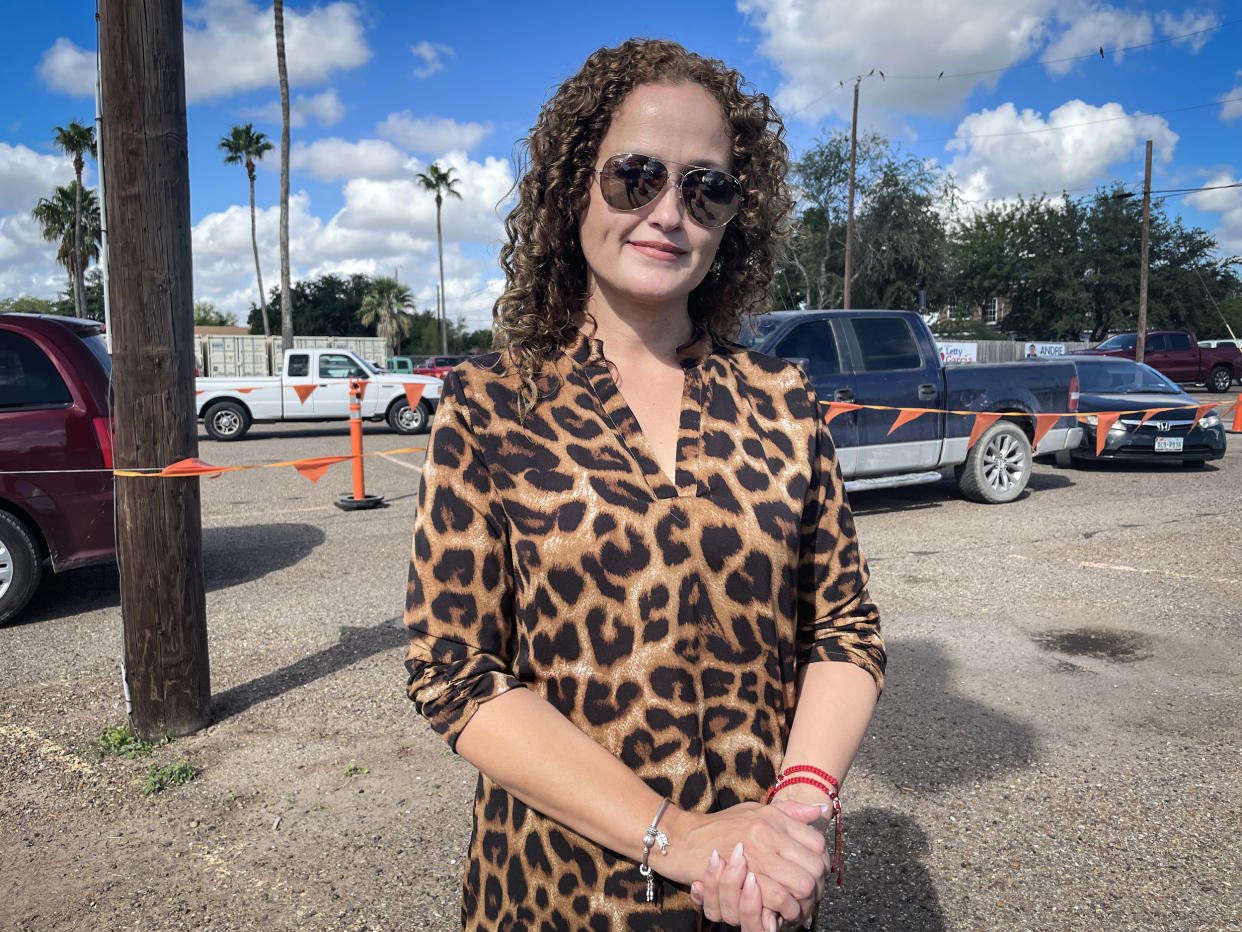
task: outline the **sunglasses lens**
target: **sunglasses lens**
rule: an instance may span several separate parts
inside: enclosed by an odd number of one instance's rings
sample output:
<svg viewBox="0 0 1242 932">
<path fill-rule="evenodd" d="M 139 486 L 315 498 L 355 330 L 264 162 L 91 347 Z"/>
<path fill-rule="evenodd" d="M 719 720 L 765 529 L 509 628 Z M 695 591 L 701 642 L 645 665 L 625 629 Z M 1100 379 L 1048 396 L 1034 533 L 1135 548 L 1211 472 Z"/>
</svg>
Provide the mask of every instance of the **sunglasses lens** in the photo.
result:
<svg viewBox="0 0 1242 932">
<path fill-rule="evenodd" d="M 704 227 L 719 227 L 729 222 L 738 213 L 741 197 L 740 185 L 736 179 L 727 173 L 704 169 L 696 169 L 686 174 L 682 184 L 682 194 L 689 216 Z"/>
<path fill-rule="evenodd" d="M 606 203 L 616 210 L 635 210 L 647 205 L 662 191 L 668 179 L 668 170 L 662 162 L 640 155 L 620 155 L 609 158 L 600 173 L 601 192 Z"/>
</svg>

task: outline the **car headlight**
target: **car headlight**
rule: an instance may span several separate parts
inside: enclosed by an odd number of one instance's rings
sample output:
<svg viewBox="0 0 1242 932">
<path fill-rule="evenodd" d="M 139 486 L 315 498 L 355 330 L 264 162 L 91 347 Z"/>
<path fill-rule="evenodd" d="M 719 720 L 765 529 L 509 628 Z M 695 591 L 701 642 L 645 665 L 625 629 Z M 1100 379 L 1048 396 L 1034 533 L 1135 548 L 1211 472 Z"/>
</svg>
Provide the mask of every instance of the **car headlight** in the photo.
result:
<svg viewBox="0 0 1242 932">
<path fill-rule="evenodd" d="M 1211 428 L 1221 425 L 1221 419 L 1217 413 L 1213 412 L 1201 418 L 1198 422 L 1199 428 Z"/>
<path fill-rule="evenodd" d="M 1097 426 L 1097 415 L 1087 415 L 1080 418 L 1085 424 L 1094 428 Z"/>
</svg>

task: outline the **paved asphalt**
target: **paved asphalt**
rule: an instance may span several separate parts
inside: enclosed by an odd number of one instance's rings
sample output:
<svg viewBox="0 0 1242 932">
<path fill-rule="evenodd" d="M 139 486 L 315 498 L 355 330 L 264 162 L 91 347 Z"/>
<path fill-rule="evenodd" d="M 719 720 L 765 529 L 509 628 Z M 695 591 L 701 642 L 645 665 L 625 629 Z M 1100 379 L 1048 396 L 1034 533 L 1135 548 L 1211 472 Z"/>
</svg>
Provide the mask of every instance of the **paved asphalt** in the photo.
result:
<svg viewBox="0 0 1242 932">
<path fill-rule="evenodd" d="M 1242 929 L 1242 703 L 1238 691 L 1242 626 L 1242 435 L 1232 435 L 1227 458 L 1198 471 L 1171 464 L 1063 470 L 1037 463 L 1027 493 L 1007 506 L 963 502 L 952 483 L 856 494 L 853 503 L 890 649 L 889 685 L 845 791 L 847 850 L 845 887 L 830 890 L 819 928 L 905 930 Z M 341 512 L 332 502 L 350 488 L 349 464 L 334 465 L 316 485 L 287 467 L 230 473 L 202 482 L 205 565 L 216 714 L 243 724 L 236 732 L 268 729 L 272 748 L 283 748 L 281 715 L 260 716 L 265 704 L 288 714 L 331 708 L 356 720 L 361 748 L 378 735 L 397 750 L 411 781 L 447 774 L 423 815 L 450 826 L 403 854 L 416 865 L 406 895 L 410 927 L 454 929 L 456 882 L 445 857 L 465 839 L 470 778 L 464 763 L 423 760 L 438 746 L 400 705 L 399 619 L 422 452 L 368 458 L 366 491 L 384 496 L 388 507 L 366 512 Z M 65 685 L 83 668 L 106 677 L 118 604 L 114 574 L 92 569 L 43 585 L 22 624 L 1 631 L 0 688 L 34 677 Z M 200 456 L 215 465 L 256 464 L 349 452 L 341 425 L 257 425 L 242 443 L 200 442 Z M 423 446 L 425 437 L 405 438 L 368 424 L 367 453 Z M 299 724 L 296 761 L 339 738 L 326 723 L 320 736 Z M 229 753 L 207 736 L 195 748 L 225 769 Z M 396 928 L 400 908 L 349 928 Z M 145 928 L 182 928 L 150 911 Z M 332 747 L 321 753 L 349 761 L 360 749 Z M 21 725 L 22 710 L 6 704 L 0 719 Z M 319 914 L 302 928 L 335 928 Z M 325 862 L 339 839 L 323 838 Z"/>
</svg>

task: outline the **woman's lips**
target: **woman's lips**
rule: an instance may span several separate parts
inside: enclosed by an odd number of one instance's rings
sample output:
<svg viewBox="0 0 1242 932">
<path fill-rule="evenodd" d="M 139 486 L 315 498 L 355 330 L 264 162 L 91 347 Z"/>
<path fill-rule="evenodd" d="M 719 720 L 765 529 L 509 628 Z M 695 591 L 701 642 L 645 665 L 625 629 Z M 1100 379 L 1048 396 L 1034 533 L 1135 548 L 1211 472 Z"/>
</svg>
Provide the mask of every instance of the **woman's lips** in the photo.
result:
<svg viewBox="0 0 1242 932">
<path fill-rule="evenodd" d="M 686 251 L 670 243 L 654 241 L 629 241 L 629 245 L 645 255 L 660 260 L 669 261 L 684 255 Z"/>
</svg>

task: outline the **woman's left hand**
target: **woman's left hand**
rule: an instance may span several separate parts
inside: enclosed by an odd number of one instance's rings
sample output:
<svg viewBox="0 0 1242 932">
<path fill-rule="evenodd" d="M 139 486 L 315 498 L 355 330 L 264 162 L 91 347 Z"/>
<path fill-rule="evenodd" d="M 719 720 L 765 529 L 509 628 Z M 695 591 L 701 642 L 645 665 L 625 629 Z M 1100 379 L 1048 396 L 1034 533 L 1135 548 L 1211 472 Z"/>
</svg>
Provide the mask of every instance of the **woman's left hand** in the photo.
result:
<svg viewBox="0 0 1242 932">
<path fill-rule="evenodd" d="M 742 844 L 738 842 L 727 861 L 713 850 L 702 880 L 695 881 L 690 888 L 694 903 L 704 909 L 704 915 L 708 920 L 738 927 L 744 932 L 776 932 L 780 920 L 772 911 L 762 906 L 762 896 L 755 875 L 748 869 Z"/>
</svg>

